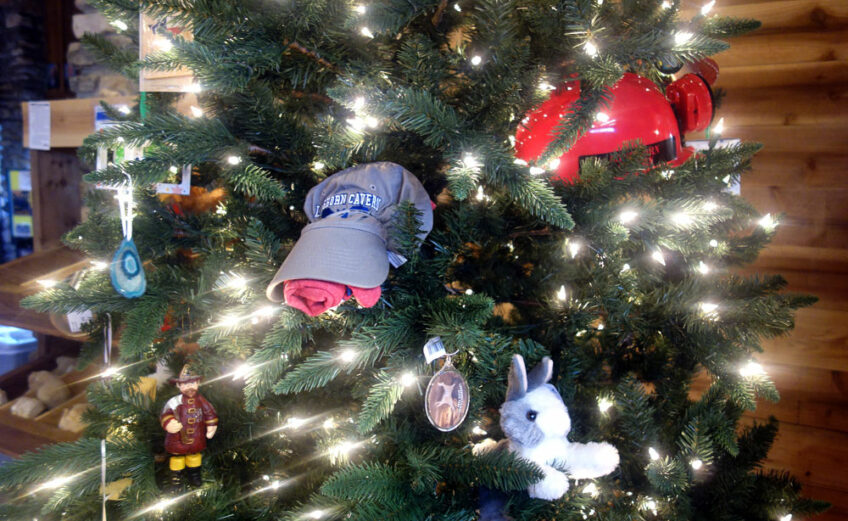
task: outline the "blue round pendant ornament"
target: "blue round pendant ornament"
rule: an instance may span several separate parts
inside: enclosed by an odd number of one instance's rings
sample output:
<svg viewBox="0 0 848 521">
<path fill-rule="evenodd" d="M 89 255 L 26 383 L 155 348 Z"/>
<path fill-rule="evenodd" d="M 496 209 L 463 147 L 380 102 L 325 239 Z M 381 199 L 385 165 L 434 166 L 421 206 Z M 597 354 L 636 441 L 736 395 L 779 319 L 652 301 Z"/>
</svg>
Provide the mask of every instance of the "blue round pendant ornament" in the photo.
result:
<svg viewBox="0 0 848 521">
<path fill-rule="evenodd" d="M 144 294 L 146 287 L 146 279 L 136 246 L 132 240 L 124 239 L 113 257 L 110 267 L 111 282 L 116 291 L 125 297 L 130 298 L 135 298 Z"/>
</svg>

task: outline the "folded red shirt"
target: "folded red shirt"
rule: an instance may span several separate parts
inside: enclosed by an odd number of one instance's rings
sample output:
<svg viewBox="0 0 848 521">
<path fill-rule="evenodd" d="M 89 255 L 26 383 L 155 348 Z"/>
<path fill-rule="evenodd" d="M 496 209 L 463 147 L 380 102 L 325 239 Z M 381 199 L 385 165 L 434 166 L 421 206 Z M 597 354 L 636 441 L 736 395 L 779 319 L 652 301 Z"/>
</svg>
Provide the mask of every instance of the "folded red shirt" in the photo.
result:
<svg viewBox="0 0 848 521">
<path fill-rule="evenodd" d="M 358 303 L 364 307 L 371 307 L 377 303 L 381 295 L 381 290 L 379 286 L 372 288 L 360 288 L 332 282 L 309 279 L 297 279 L 284 281 L 284 294 L 286 304 L 302 311 L 311 316 L 316 316 L 346 300 L 351 296 L 355 297 Z"/>
</svg>

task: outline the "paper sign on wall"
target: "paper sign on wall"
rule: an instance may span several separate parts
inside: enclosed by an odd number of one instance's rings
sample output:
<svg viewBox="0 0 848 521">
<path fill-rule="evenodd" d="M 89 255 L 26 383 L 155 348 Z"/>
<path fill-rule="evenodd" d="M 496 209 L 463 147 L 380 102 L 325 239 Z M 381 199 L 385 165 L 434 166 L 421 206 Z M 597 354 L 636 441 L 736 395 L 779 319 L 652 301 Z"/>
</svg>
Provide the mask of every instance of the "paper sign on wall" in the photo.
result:
<svg viewBox="0 0 848 521">
<path fill-rule="evenodd" d="M 29 148 L 35 150 L 50 150 L 51 134 L 51 118 L 50 103 L 45 101 L 30 102 L 28 106 L 28 128 Z"/>
</svg>

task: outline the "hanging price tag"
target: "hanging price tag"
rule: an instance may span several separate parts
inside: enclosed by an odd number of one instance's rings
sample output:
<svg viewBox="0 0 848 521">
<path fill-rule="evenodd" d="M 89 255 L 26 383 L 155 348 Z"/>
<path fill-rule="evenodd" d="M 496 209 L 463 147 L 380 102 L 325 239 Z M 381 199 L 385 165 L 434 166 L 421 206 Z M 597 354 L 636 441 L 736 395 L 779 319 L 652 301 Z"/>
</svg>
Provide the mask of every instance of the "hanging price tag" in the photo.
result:
<svg viewBox="0 0 848 521">
<path fill-rule="evenodd" d="M 427 363 L 430 363 L 439 358 L 446 356 L 446 353 L 444 345 L 440 337 L 433 337 L 427 341 L 423 349 L 423 352 Z"/>
</svg>

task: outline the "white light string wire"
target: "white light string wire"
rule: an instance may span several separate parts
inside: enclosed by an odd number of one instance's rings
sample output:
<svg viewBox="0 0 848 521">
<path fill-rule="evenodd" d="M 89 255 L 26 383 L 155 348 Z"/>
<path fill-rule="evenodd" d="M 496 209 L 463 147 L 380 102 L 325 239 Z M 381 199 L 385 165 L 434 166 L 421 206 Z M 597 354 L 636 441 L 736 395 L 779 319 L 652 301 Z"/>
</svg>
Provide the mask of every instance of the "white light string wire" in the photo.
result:
<svg viewBox="0 0 848 521">
<path fill-rule="evenodd" d="M 112 333 L 112 326 L 111 315 L 106 313 L 107 323 L 104 329 L 104 349 L 103 353 L 104 371 L 103 379 L 108 382 L 111 377 L 110 367 L 111 369 Z M 106 472 L 107 468 L 106 461 L 106 438 L 101 439 L 101 484 L 102 506 L 102 521 L 107 521 L 106 505 L 108 494 L 106 488 Z"/>
</svg>

